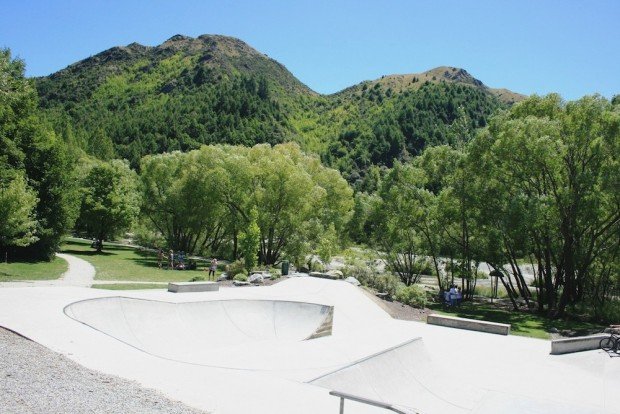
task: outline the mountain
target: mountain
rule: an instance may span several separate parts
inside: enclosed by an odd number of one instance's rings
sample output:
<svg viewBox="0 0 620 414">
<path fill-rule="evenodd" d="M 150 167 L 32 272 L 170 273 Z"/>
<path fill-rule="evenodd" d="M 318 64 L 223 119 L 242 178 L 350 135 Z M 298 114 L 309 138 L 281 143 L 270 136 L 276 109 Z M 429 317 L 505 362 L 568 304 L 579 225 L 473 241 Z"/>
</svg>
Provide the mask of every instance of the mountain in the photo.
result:
<svg viewBox="0 0 620 414">
<path fill-rule="evenodd" d="M 443 82 L 466 85 L 481 89 L 496 97 L 504 104 L 511 105 L 527 97 L 521 94 L 515 93 L 506 89 L 496 89 L 490 88 L 485 85 L 479 80 L 470 75 L 466 70 L 460 68 L 445 66 L 441 66 L 422 73 L 388 75 L 375 80 L 366 81 L 339 92 L 340 95 L 353 95 L 362 93 L 365 89 L 374 87 L 378 84 L 383 91 L 391 90 L 396 93 L 401 93 L 407 91 L 417 91 L 425 82 L 434 83 L 439 83 Z"/>
<path fill-rule="evenodd" d="M 297 79 L 281 64 L 254 49 L 239 39 L 217 35 L 203 35 L 196 38 L 175 35 L 160 45 L 151 47 L 134 43 L 121 47 L 114 47 L 76 63 L 49 76 L 35 79 L 42 109 L 56 131 L 88 153 L 104 159 L 116 157 L 126 158 L 137 168 L 143 155 L 175 150 L 190 150 L 204 144 L 221 143 L 248 145 L 265 142 L 273 144 L 291 140 L 297 141 L 305 150 L 317 153 L 329 165 L 339 168 L 353 182 L 359 181 L 372 165 L 391 165 L 394 159 L 403 159 L 418 153 L 426 146 L 465 140 L 495 112 L 524 97 L 506 90 L 492 90 L 461 68 L 441 67 L 420 74 L 392 75 L 361 83 L 331 95 L 317 94 Z M 457 119 L 461 128 L 454 126 Z"/>
</svg>

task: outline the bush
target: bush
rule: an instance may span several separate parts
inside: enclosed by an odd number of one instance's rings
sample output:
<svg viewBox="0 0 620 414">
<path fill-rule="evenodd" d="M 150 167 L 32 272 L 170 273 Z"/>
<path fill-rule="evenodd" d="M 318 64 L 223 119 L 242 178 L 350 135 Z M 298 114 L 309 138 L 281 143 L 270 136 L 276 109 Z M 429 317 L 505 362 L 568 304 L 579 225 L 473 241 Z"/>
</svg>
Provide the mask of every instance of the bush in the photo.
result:
<svg viewBox="0 0 620 414">
<path fill-rule="evenodd" d="M 600 316 L 601 320 L 607 323 L 618 323 L 620 320 L 620 301 L 616 300 L 608 300 L 601 308 L 600 312 Z"/>
<path fill-rule="evenodd" d="M 139 246 L 150 248 L 165 247 L 166 243 L 161 233 L 153 231 L 144 225 L 138 225 L 134 228 L 132 242 Z"/>
<path fill-rule="evenodd" d="M 427 297 L 426 293 L 422 287 L 417 285 L 411 285 L 409 286 L 404 286 L 398 289 L 395 296 L 396 300 L 404 304 L 420 308 L 424 308 L 427 304 Z"/>
<path fill-rule="evenodd" d="M 227 270 L 226 270 L 228 275 L 236 275 L 240 273 L 245 273 L 245 265 L 244 261 L 239 259 L 229 264 Z"/>
<path fill-rule="evenodd" d="M 389 274 L 378 274 L 372 265 L 361 264 L 359 262 L 350 266 L 346 266 L 343 270 L 344 277 L 354 277 L 363 285 L 378 291 L 379 292 L 387 293 L 389 296 L 393 296 L 396 292 L 400 280 L 396 276 Z"/>
<path fill-rule="evenodd" d="M 391 274 L 383 274 L 374 278 L 372 281 L 374 285 L 369 287 L 375 288 L 379 292 L 387 293 L 391 298 L 396 294 L 399 283 L 399 279 L 395 276 Z"/>
<path fill-rule="evenodd" d="M 344 277 L 353 277 L 357 279 L 362 285 L 369 286 L 373 283 L 370 281 L 376 277 L 376 273 L 371 267 L 357 263 L 346 267 L 342 269 Z"/>
<path fill-rule="evenodd" d="M 245 282 L 249 279 L 248 278 L 247 274 L 243 273 L 236 273 L 233 279 L 235 281 Z"/>
</svg>

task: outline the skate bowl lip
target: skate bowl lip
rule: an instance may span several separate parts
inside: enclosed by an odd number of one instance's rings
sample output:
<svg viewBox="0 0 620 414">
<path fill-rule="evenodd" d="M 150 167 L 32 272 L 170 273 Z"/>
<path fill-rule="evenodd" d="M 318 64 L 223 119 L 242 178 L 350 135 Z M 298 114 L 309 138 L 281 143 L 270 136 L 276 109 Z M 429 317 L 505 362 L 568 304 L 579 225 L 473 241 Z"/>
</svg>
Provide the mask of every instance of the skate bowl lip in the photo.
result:
<svg viewBox="0 0 620 414">
<path fill-rule="evenodd" d="M 114 295 L 77 300 L 65 305 L 62 311 L 66 317 L 87 327 L 92 330 L 105 335 L 117 341 L 138 351 L 166 360 L 191 365 L 195 365 L 216 368 L 221 368 L 244 371 L 270 371 L 275 370 L 267 367 L 260 368 L 239 366 L 235 364 L 214 362 L 201 362 L 188 360 L 183 357 L 171 356 L 153 350 L 148 346 L 141 344 L 139 340 L 133 341 L 121 337 L 110 330 L 103 328 L 95 323 L 90 323 L 75 315 L 71 310 L 73 306 L 85 303 L 107 302 L 115 300 L 131 302 L 154 303 L 163 306 L 190 306 L 199 304 L 212 305 L 220 305 L 246 303 L 270 304 L 275 305 L 281 304 L 314 308 L 318 314 L 309 334 L 301 337 L 281 339 L 277 337 L 269 339 L 250 340 L 245 344 L 260 343 L 296 343 L 311 342 L 324 336 L 331 336 L 333 326 L 334 306 L 315 302 L 273 299 L 269 298 L 212 298 L 199 300 L 181 301 L 172 301 L 157 299 L 142 298 L 122 295 Z M 158 340 L 162 341 L 166 338 L 162 335 Z M 125 317 L 123 323 L 130 324 Z M 232 329 L 235 322 L 230 319 Z M 214 349 L 210 352 L 217 352 L 222 350 Z M 236 344 L 232 346 L 239 346 L 242 344 Z"/>
</svg>

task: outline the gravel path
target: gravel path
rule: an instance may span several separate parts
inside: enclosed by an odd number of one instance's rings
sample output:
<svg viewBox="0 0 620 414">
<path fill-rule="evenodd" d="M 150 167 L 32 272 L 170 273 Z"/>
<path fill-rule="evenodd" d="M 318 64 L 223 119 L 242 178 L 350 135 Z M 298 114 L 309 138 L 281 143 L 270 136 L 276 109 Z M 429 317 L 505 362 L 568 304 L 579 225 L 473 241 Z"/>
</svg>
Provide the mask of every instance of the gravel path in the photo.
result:
<svg viewBox="0 0 620 414">
<path fill-rule="evenodd" d="M 8 414 L 27 413 L 68 413 L 180 413 L 196 414 L 205 412 L 187 406 L 179 402 L 170 400 L 157 391 L 141 387 L 138 383 L 105 374 L 85 368 L 67 358 L 16 334 L 0 327 L 0 412 Z"/>
</svg>

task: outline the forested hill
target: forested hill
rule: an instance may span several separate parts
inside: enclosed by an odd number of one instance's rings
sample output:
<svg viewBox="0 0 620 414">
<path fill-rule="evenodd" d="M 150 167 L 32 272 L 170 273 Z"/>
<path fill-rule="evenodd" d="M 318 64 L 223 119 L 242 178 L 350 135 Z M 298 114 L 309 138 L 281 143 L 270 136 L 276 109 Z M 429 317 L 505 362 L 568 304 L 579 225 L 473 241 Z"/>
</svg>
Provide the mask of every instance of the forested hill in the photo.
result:
<svg viewBox="0 0 620 414">
<path fill-rule="evenodd" d="M 318 153 L 325 162 L 340 169 L 353 182 L 361 178 L 372 165 L 391 165 L 393 160 L 417 154 L 425 146 L 467 139 L 474 129 L 485 125 L 491 113 L 523 97 L 508 91 L 493 91 L 461 69 L 444 67 L 420 74 L 387 76 L 375 81 L 367 81 L 336 94 L 326 96 L 315 93 L 297 79 L 282 65 L 255 50 L 240 40 L 218 35 L 203 35 L 196 38 L 176 35 L 158 46 L 152 47 L 136 44 L 112 48 L 76 63 L 52 75 L 35 80 L 42 108 L 47 118 L 67 141 L 102 159 L 124 157 L 137 167 L 142 156 L 153 153 L 195 149 L 204 144 L 221 143 L 249 145 L 265 142 L 273 144 L 286 141 L 297 141 L 305 150 Z"/>
</svg>

